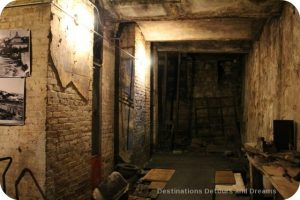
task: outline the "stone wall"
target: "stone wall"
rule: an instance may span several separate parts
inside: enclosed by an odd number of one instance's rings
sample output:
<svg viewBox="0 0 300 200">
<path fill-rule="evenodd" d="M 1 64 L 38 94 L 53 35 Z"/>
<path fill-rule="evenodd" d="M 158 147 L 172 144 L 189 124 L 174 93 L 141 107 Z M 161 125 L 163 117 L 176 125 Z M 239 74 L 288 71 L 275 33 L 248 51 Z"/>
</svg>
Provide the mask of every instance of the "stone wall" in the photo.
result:
<svg viewBox="0 0 300 200">
<path fill-rule="evenodd" d="M 266 24 L 259 39 L 254 43 L 252 51 L 249 54 L 246 63 L 245 86 L 245 91 L 244 104 L 245 108 L 244 113 L 245 141 L 250 142 L 255 142 L 257 137 L 265 137 L 267 141 L 273 141 L 273 119 L 284 119 L 295 120 L 299 128 L 300 120 L 300 108 L 299 104 L 300 96 L 299 86 L 300 82 L 300 22 L 299 16 L 296 9 L 286 2 L 281 17 L 270 19 Z M 298 150 L 300 150 L 300 129 L 298 129 Z"/>
<path fill-rule="evenodd" d="M 26 79 L 26 100 L 25 126 L 0 126 L 0 157 L 10 156 L 14 158 L 12 165 L 7 174 L 7 179 L 8 195 L 15 197 L 14 183 L 23 168 L 30 168 L 33 172 L 42 188 L 45 189 L 45 170 L 46 156 L 45 152 L 46 134 L 46 103 L 47 89 L 46 85 L 47 81 L 47 69 L 49 42 L 48 38 L 50 27 L 50 4 L 40 4 L 40 5 L 16 7 L 12 8 L 5 8 L 0 18 L 0 29 L 27 29 L 31 30 L 32 42 L 32 76 Z M 20 184 L 20 199 L 41 199 L 31 179 L 27 175 Z M 0 171 L 3 171 L 5 162 L 0 162 Z M 23 3 L 32 1 L 28 0 Z"/>
</svg>

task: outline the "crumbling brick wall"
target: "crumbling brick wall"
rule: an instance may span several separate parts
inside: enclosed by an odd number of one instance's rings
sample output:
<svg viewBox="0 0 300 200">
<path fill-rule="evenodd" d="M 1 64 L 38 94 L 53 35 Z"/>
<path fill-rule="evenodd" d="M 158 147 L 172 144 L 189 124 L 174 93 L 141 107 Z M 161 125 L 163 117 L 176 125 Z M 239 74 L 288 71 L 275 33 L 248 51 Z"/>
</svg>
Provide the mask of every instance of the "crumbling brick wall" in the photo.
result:
<svg viewBox="0 0 300 200">
<path fill-rule="evenodd" d="M 68 52 L 73 51 L 78 53 L 71 56 L 67 54 L 63 57 L 56 57 L 57 60 L 56 67 L 52 61 L 53 57 L 49 61 L 47 79 L 47 96 L 46 147 L 46 191 L 48 199 L 89 199 L 91 195 L 91 155 L 92 109 L 92 63 L 87 60 L 84 67 L 82 65 L 80 70 L 85 70 L 84 74 L 89 74 L 89 77 L 83 77 L 83 81 L 90 80 L 83 83 L 89 85 L 89 90 L 84 92 L 87 96 L 81 93 L 77 85 L 71 82 L 65 87 L 62 84 L 62 74 L 59 74 L 57 69 L 66 67 L 71 68 L 71 66 L 57 66 L 62 63 L 66 65 L 83 58 L 85 53 L 92 55 L 93 49 L 93 43 L 92 39 L 83 47 L 78 46 L 74 44 L 65 42 L 63 51 Z M 86 27 L 80 26 L 74 26 L 63 27 L 69 31 L 65 31 L 60 25 L 54 22 L 61 23 L 62 19 L 51 23 L 56 29 L 50 29 L 53 31 L 62 31 L 54 35 L 61 37 L 62 42 L 72 35 L 64 35 L 66 34 L 76 34 L 75 30 L 86 29 Z M 59 0 L 56 4 L 67 4 L 70 2 L 70 6 L 87 8 L 84 12 L 91 12 L 90 15 L 93 16 L 93 10 L 87 0 L 83 0 L 72 2 L 66 0 Z M 70 23 L 74 23 L 66 13 L 68 10 L 62 12 L 52 4 L 55 9 L 52 9 L 52 14 L 68 18 L 66 21 Z M 72 77 L 76 75 L 76 69 L 72 68 Z M 93 37 L 91 32 L 90 35 L 85 35 L 85 37 Z M 59 47 L 50 49 L 59 51 Z M 77 78 L 81 76 L 83 74 L 79 74 Z M 58 59 L 66 59 L 62 61 Z M 86 49 L 80 49 L 86 47 Z"/>
</svg>

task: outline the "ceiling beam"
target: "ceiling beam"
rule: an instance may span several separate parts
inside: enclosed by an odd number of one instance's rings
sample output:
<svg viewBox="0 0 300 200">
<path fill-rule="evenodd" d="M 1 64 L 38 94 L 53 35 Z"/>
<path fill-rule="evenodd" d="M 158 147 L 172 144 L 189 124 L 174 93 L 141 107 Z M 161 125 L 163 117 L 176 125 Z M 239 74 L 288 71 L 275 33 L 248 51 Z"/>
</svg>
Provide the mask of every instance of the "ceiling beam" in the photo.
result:
<svg viewBox="0 0 300 200">
<path fill-rule="evenodd" d="M 137 22 L 143 33 L 147 41 L 189 41 L 196 40 L 205 41 L 220 40 L 224 41 L 229 40 L 252 40 L 254 37 L 253 31 L 253 27 L 256 21 L 251 19 L 229 19 L 226 18 L 222 19 L 217 19 L 195 20 L 187 20 L 165 21 L 141 21 Z"/>
<path fill-rule="evenodd" d="M 154 44 L 158 51 L 163 52 L 174 52 L 195 53 L 248 53 L 251 48 L 251 41 L 188 41 L 186 42 L 172 42 L 154 43 Z"/>
</svg>

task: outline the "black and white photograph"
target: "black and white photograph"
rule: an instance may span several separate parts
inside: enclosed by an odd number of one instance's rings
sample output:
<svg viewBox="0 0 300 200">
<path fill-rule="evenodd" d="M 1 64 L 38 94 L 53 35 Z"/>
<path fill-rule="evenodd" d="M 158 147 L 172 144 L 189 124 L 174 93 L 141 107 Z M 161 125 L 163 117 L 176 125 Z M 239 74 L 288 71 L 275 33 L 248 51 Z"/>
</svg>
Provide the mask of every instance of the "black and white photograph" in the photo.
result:
<svg viewBox="0 0 300 200">
<path fill-rule="evenodd" d="M 24 123 L 24 99 L 25 83 L 25 79 L 21 78 L 0 78 L 0 125 L 23 125 Z"/>
<path fill-rule="evenodd" d="M 30 30 L 0 30 L 0 77 L 26 77 L 30 76 L 31 71 L 30 50 Z"/>
</svg>

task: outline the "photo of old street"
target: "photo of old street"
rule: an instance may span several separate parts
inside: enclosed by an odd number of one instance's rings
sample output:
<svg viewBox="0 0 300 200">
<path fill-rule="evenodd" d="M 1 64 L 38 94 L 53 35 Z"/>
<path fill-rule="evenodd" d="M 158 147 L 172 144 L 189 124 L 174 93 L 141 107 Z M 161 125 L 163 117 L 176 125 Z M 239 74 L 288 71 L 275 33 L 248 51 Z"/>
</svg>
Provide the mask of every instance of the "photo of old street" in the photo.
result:
<svg viewBox="0 0 300 200">
<path fill-rule="evenodd" d="M 30 63 L 29 40 L 29 31 L 13 30 L 0 30 L 0 77 L 21 77 L 28 76 L 30 69 Z"/>
</svg>

